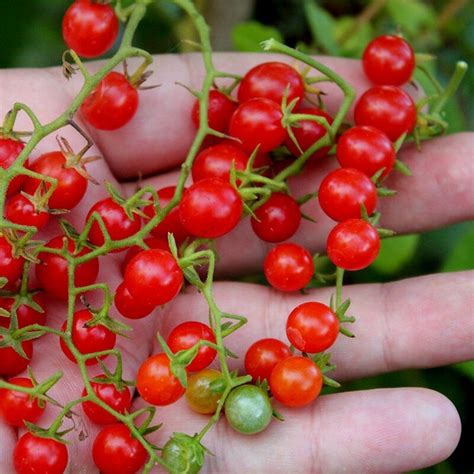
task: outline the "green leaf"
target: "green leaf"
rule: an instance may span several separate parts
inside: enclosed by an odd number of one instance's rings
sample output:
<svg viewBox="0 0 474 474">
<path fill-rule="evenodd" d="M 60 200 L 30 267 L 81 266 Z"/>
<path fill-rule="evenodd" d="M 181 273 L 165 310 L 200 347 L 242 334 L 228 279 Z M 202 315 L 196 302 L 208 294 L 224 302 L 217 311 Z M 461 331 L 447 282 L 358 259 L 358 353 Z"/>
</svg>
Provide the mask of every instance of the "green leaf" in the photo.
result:
<svg viewBox="0 0 474 474">
<path fill-rule="evenodd" d="M 466 362 L 465 362 L 453 365 L 452 367 L 459 372 L 470 379 L 470 380 L 474 381 L 474 361 L 468 361 Z"/>
<path fill-rule="evenodd" d="M 447 257 L 442 266 L 441 270 L 445 272 L 464 270 L 474 268 L 474 229 L 472 229 L 463 234 L 459 239 Z"/>
<path fill-rule="evenodd" d="M 402 31 L 414 36 L 414 35 L 419 34 L 421 30 L 432 27 L 434 28 L 436 24 L 436 14 L 434 10 L 421 0 L 388 0 L 386 7 L 388 13 L 396 25 L 401 28 Z"/>
<path fill-rule="evenodd" d="M 341 55 L 348 57 L 360 58 L 367 44 L 370 42 L 374 35 L 372 26 L 368 23 L 363 23 L 355 29 L 356 20 L 355 18 L 346 16 L 337 19 L 334 32 L 336 39 L 341 49 Z"/>
<path fill-rule="evenodd" d="M 264 25 L 256 21 L 249 21 L 240 23 L 233 27 L 231 34 L 232 43 L 237 51 L 246 52 L 261 52 L 262 50 L 260 43 L 271 38 L 273 38 L 278 41 L 282 42 L 283 38 L 280 32 L 276 28 Z"/>
<path fill-rule="evenodd" d="M 317 4 L 314 0 L 305 0 L 304 7 L 305 16 L 312 34 L 313 39 L 317 46 L 324 52 L 333 55 L 339 55 L 339 48 L 335 39 L 335 28 L 336 24 L 334 18 L 325 10 L 319 6 Z"/>
<path fill-rule="evenodd" d="M 418 244 L 419 236 L 417 235 L 410 235 L 406 236 L 399 236 L 382 240 L 380 252 L 378 257 L 371 267 L 382 274 L 391 275 L 396 273 L 407 263 L 413 258 Z"/>
</svg>

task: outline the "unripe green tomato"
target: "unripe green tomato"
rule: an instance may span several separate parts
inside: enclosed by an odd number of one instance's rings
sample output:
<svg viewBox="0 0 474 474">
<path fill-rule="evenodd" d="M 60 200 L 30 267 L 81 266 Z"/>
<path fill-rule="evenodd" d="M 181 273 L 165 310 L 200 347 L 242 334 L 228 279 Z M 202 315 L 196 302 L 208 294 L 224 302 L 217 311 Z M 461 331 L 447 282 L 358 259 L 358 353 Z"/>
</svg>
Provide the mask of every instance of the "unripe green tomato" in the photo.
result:
<svg viewBox="0 0 474 474">
<path fill-rule="evenodd" d="M 256 434 L 266 429 L 270 422 L 273 414 L 271 402 L 266 392 L 259 387 L 252 385 L 242 385 L 231 391 L 225 402 L 225 415 L 228 422 L 233 429 L 242 434 Z"/>
<path fill-rule="evenodd" d="M 197 474 L 200 470 L 204 462 L 204 450 L 202 447 L 196 440 L 189 436 L 181 433 L 175 433 L 164 446 L 162 452 L 162 458 L 169 468 L 169 472 L 172 474 Z"/>
</svg>

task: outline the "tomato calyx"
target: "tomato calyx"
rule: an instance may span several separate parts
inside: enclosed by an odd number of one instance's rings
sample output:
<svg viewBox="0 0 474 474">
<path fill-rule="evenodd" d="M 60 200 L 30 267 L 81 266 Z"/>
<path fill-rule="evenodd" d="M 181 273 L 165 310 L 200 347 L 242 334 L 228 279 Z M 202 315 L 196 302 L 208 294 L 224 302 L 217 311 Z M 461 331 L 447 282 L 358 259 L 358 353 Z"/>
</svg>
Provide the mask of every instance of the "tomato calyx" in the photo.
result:
<svg viewBox="0 0 474 474">
<path fill-rule="evenodd" d="M 84 324 L 84 327 L 89 328 L 97 326 L 103 326 L 115 334 L 126 337 L 126 333 L 132 330 L 131 327 L 109 316 L 109 312 L 111 303 L 110 299 L 107 294 L 103 306 L 98 310 L 93 309 L 84 296 L 81 296 L 81 300 L 84 305 L 91 314 L 92 318 Z"/>
<path fill-rule="evenodd" d="M 319 368 L 322 374 L 323 384 L 335 388 L 341 387 L 341 384 L 324 374 L 335 370 L 337 366 L 330 362 L 331 357 L 331 353 L 327 352 L 324 352 L 313 355 L 309 357 Z M 302 355 L 308 357 L 304 352 Z"/>
<path fill-rule="evenodd" d="M 163 447 L 162 452 L 162 458 L 168 471 L 173 474 L 176 474 L 184 472 L 195 473 L 199 472 L 204 463 L 205 453 L 214 455 L 200 442 L 199 435 L 190 436 L 184 433 L 174 433 Z"/>
</svg>

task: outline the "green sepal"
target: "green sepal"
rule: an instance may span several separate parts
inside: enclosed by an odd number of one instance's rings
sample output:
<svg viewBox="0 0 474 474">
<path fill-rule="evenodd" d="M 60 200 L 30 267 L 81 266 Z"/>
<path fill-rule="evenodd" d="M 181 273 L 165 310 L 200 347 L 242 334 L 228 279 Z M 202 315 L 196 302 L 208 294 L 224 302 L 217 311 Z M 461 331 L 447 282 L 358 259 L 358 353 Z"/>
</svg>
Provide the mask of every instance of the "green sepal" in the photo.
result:
<svg viewBox="0 0 474 474">
<path fill-rule="evenodd" d="M 279 412 L 273 407 L 272 408 L 272 417 L 281 422 L 284 422 L 285 420 L 282 414 Z"/>
<path fill-rule="evenodd" d="M 394 169 L 406 176 L 412 176 L 412 172 L 410 168 L 404 163 L 398 159 L 396 159 L 394 167 Z"/>
</svg>

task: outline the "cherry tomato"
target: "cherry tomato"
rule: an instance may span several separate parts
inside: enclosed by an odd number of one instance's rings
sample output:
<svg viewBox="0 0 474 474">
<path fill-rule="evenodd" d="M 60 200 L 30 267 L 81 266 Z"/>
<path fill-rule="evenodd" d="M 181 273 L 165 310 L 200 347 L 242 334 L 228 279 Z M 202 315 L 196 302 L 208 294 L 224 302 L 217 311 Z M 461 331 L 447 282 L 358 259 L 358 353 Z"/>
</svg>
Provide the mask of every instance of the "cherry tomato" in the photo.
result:
<svg viewBox="0 0 474 474">
<path fill-rule="evenodd" d="M 132 434 L 127 426 L 122 424 L 114 424 L 103 429 L 95 438 L 92 449 L 92 455 L 95 464 L 102 474 L 134 474 L 143 467 L 148 458 L 148 454 L 142 445 Z"/>
<path fill-rule="evenodd" d="M 206 368 L 189 376 L 187 381 L 188 385 L 185 393 L 185 397 L 189 407 L 194 411 L 201 414 L 214 414 L 217 408 L 218 403 L 222 393 L 212 391 L 211 387 L 211 383 L 221 378 L 222 376 L 221 372 L 213 369 Z"/>
<path fill-rule="evenodd" d="M 133 219 L 129 218 L 123 207 L 111 198 L 107 198 L 98 202 L 92 206 L 87 215 L 86 222 L 94 212 L 102 218 L 104 225 L 107 230 L 112 241 L 116 241 L 125 239 L 137 233 L 141 227 L 141 218 L 137 215 L 133 213 Z M 94 222 L 91 227 L 88 238 L 92 244 L 99 246 L 103 245 L 105 241 L 103 234 L 98 223 Z M 123 251 L 121 249 L 117 251 Z"/>
<path fill-rule="evenodd" d="M 124 126 L 132 119 L 136 112 L 139 104 L 139 98 L 137 90 L 129 81 L 125 75 L 113 71 L 106 75 L 80 107 L 81 114 L 88 123 L 99 130 L 105 130 L 109 131 L 118 129 Z"/>
<path fill-rule="evenodd" d="M 36 276 L 41 286 L 47 294 L 51 295 L 63 300 L 67 300 L 68 296 L 68 266 L 67 262 L 62 256 L 45 252 L 40 252 L 38 256 L 41 263 L 35 265 Z M 99 260 L 95 258 L 77 266 L 75 272 L 75 287 L 81 287 L 90 285 L 96 282 L 99 270 Z M 54 249 L 61 249 L 64 245 L 64 239 L 66 239 L 68 252 L 74 254 L 76 250 L 74 241 L 67 237 L 61 236 L 57 236 L 48 242 L 45 246 Z M 76 256 L 82 256 L 90 252 L 88 248 L 83 248 Z"/>
<path fill-rule="evenodd" d="M 73 321 L 71 334 L 72 340 L 77 350 L 82 354 L 89 354 L 113 349 L 116 342 L 116 334 L 102 324 L 100 324 L 90 327 L 86 324 L 93 319 L 93 315 L 89 310 L 85 309 L 74 312 Z M 77 363 L 74 356 L 61 337 L 60 345 L 63 352 L 72 362 Z M 98 358 L 91 358 L 86 361 L 86 365 L 94 365 L 98 363 Z M 61 328 L 62 332 L 66 330 L 67 321 L 65 321 Z M 108 356 L 99 356 L 102 361 Z"/>
<path fill-rule="evenodd" d="M 300 73 L 290 66 L 284 63 L 278 62 L 267 62 L 258 65 L 251 69 L 245 74 L 240 83 L 238 91 L 238 99 L 240 103 L 256 98 L 268 98 L 281 105 L 285 92 L 287 96 L 287 105 L 297 99 L 297 103 L 301 102 L 304 96 L 304 83 Z"/>
<path fill-rule="evenodd" d="M 314 273 L 314 264 L 311 255 L 305 248 L 293 243 L 285 243 L 276 245 L 273 249 L 269 251 L 264 261 L 264 271 L 267 281 L 275 288 L 281 291 L 289 292 L 303 289 L 310 281 Z"/>
<path fill-rule="evenodd" d="M 321 124 L 311 120 L 303 120 L 292 126 L 293 133 L 299 145 L 299 149 L 289 136 L 286 139 L 285 144 L 293 155 L 297 157 L 301 155 L 300 149 L 304 152 L 310 148 L 315 143 L 326 135 L 327 135 L 327 129 Z M 307 107 L 297 111 L 298 114 L 303 114 L 325 118 L 328 122 L 330 126 L 333 121 L 332 117 L 324 111 L 315 107 Z M 324 157 L 330 149 L 330 146 L 326 146 L 321 148 L 311 155 L 310 159 L 312 160 Z"/>
<path fill-rule="evenodd" d="M 91 58 L 99 56 L 111 49 L 117 37 L 119 30 L 119 23 L 112 6 L 98 3 L 88 0 L 80 0 L 73 3 L 68 9 L 63 17 L 62 28 L 63 38 L 69 48 L 74 50 L 79 55 L 87 58 Z"/>
<path fill-rule="evenodd" d="M 69 166 L 66 158 L 61 151 L 54 151 L 40 156 L 30 167 L 32 171 L 57 180 L 57 185 L 48 202 L 48 207 L 52 209 L 62 209 L 71 210 L 81 201 L 87 189 L 88 181 L 85 177 L 80 174 L 74 166 Z M 24 186 L 24 191 L 32 196 L 40 184 L 39 180 L 28 177 Z M 45 182 L 47 190 L 51 184 Z"/>
<path fill-rule="evenodd" d="M 4 138 L 0 137 L 0 168 L 7 169 L 13 164 L 18 156 L 24 148 L 24 144 L 20 141 L 9 138 Z M 7 191 L 7 197 L 13 195 L 19 191 L 27 177 L 24 175 L 18 175 L 10 181 Z M 26 161 L 24 166 L 28 167 L 28 161 Z"/>
<path fill-rule="evenodd" d="M 44 310 L 41 312 L 30 305 L 27 301 L 19 306 L 16 310 L 17 319 L 19 328 L 24 328 L 24 327 L 36 324 L 45 326 L 47 314 L 45 310 L 46 306 L 46 302 L 43 293 L 39 292 L 32 296 L 32 301 Z M 11 313 L 15 301 L 14 298 L 4 297 L 0 297 L 0 307 Z M 0 317 L 0 326 L 8 328 L 10 324 L 10 318 L 4 318 Z"/>
<path fill-rule="evenodd" d="M 162 458 L 167 466 L 172 466 L 176 473 L 197 474 L 200 472 L 204 462 L 204 452 L 202 447 L 196 438 L 186 435 L 183 433 L 174 433 L 172 437 L 165 444 L 162 451 Z"/>
<path fill-rule="evenodd" d="M 369 177 L 375 175 L 380 169 L 384 169 L 381 177 L 387 176 L 391 171 L 395 163 L 396 156 L 393 144 L 386 134 L 376 128 L 367 126 L 356 126 L 351 128 L 342 134 L 337 142 L 336 153 L 339 164 L 345 168 L 355 168 L 364 173 Z"/>
<path fill-rule="evenodd" d="M 136 388 L 143 399 L 151 405 L 162 406 L 171 404 L 175 402 L 184 394 L 185 390 L 179 381 L 172 373 L 170 369 L 170 362 L 166 354 L 162 353 L 158 353 L 145 360 L 139 369 L 136 382 Z"/>
<path fill-rule="evenodd" d="M 0 418 L 9 425 L 19 427 L 24 427 L 26 422 L 35 423 L 42 415 L 45 409 L 44 405 L 40 406 L 37 398 L 33 398 L 29 395 L 25 393 L 10 389 L 0 388 Z M 9 379 L 8 383 L 27 388 L 33 388 L 34 384 L 29 378 L 21 377 Z"/>
<path fill-rule="evenodd" d="M 253 152 L 256 147 L 259 146 L 258 153 L 266 153 L 281 145 L 284 141 L 286 136 L 286 131 L 281 122 L 283 116 L 280 104 L 269 99 L 263 98 L 258 98 L 249 100 L 241 104 L 234 113 L 230 121 L 229 130 L 230 135 L 240 140 L 244 150 L 249 153 Z"/>
<path fill-rule="evenodd" d="M 380 238 L 375 228 L 367 222 L 361 219 L 350 219 L 336 225 L 328 235 L 327 244 L 327 251 L 329 259 L 336 265 L 346 270 L 359 270 L 367 267 L 374 261 L 378 254 L 380 247 Z"/>
<path fill-rule="evenodd" d="M 49 214 L 45 211 L 37 210 L 32 202 L 24 196 L 20 194 L 16 194 L 5 204 L 5 215 L 8 220 L 14 223 L 22 225 L 33 226 L 39 230 L 47 224 L 49 219 Z"/>
<path fill-rule="evenodd" d="M 368 215 L 370 215 L 374 212 L 377 202 L 377 190 L 373 182 L 363 173 L 357 169 L 347 168 L 340 168 L 328 174 L 323 180 L 319 188 L 318 197 L 322 210 L 332 219 L 338 221 L 361 217 L 361 206 L 364 205 Z"/>
<path fill-rule="evenodd" d="M 197 237 L 206 238 L 217 238 L 231 231 L 239 223 L 243 209 L 243 203 L 239 194 L 228 182 L 215 178 L 207 178 L 199 181 L 193 184 L 184 194 L 181 202 L 179 208 L 180 215 L 182 223 L 189 233 Z"/>
<path fill-rule="evenodd" d="M 417 113 L 415 104 L 410 96 L 403 90 L 395 86 L 375 86 L 368 90 L 360 97 L 355 106 L 354 113 L 354 117 L 356 125 L 361 125 L 372 126 L 384 132 L 392 141 L 396 141 L 403 133 L 408 133 L 412 132 L 416 124 Z"/>
<path fill-rule="evenodd" d="M 128 289 L 123 281 L 118 287 L 115 294 L 114 301 L 116 307 L 120 314 L 126 318 L 131 319 L 140 319 L 147 316 L 155 309 L 154 305 L 143 304 L 140 300 L 133 297 L 128 290 Z"/>
<path fill-rule="evenodd" d="M 293 197 L 283 193 L 274 192 L 267 201 L 254 212 L 255 216 L 251 218 L 251 223 L 253 230 L 258 237 L 264 241 L 276 243 L 286 240 L 294 235 L 298 229 L 301 221 L 301 212 L 298 204 Z"/>
<path fill-rule="evenodd" d="M 31 340 L 24 340 L 21 344 L 23 350 L 27 357 L 26 359 L 19 354 L 11 347 L 0 347 L 0 376 L 14 376 L 24 371 L 29 364 L 33 356 L 33 344 Z M 0 341 L 3 339 L 0 335 Z"/>
<path fill-rule="evenodd" d="M 300 356 L 292 356 L 281 361 L 275 366 L 272 372 L 270 380 L 270 387 L 273 397 L 282 404 L 289 407 L 300 407 L 308 404 L 315 400 L 321 391 L 323 381 L 321 372 L 319 368 L 313 361 L 308 358 Z"/>
<path fill-rule="evenodd" d="M 202 340 L 206 340 L 215 343 L 215 337 L 210 327 L 202 323 L 194 321 L 187 321 L 175 327 L 168 336 L 167 343 L 173 353 L 191 348 Z M 187 370 L 192 371 L 199 371 L 209 366 L 216 356 L 216 352 L 213 348 L 206 346 L 199 347 L 198 353 L 192 362 L 187 366 Z"/>
<path fill-rule="evenodd" d="M 228 126 L 232 115 L 237 107 L 236 103 L 230 98 L 228 96 L 217 90 L 212 90 L 209 92 L 208 109 L 208 124 L 211 129 L 221 132 L 227 132 Z M 192 113 L 192 120 L 196 127 L 199 127 L 200 122 L 199 109 L 200 105 L 198 100 L 196 100 L 193 106 Z"/>
<path fill-rule="evenodd" d="M 383 35 L 374 39 L 369 43 L 364 51 L 362 61 L 365 74 L 374 84 L 381 85 L 390 85 L 399 86 L 409 81 L 413 73 L 415 66 L 415 55 L 412 48 L 403 38 L 393 35 Z"/>
<path fill-rule="evenodd" d="M 316 302 L 307 302 L 296 307 L 290 314 L 287 321 L 286 328 L 287 336 L 290 342 L 294 347 L 302 352 L 313 353 L 321 352 L 329 348 L 335 341 L 339 332 L 339 321 L 335 313 L 326 305 Z"/>
<path fill-rule="evenodd" d="M 178 245 L 184 242 L 189 237 L 189 234 L 182 224 L 178 207 L 174 207 L 160 223 L 151 230 L 151 234 L 156 237 L 168 241 L 168 233 L 172 233 Z M 157 191 L 159 199 L 160 207 L 163 208 L 167 206 L 174 196 L 176 188 L 175 186 L 168 186 Z M 144 208 L 144 212 L 150 219 L 156 216 L 155 206 L 151 204 Z M 155 248 L 163 248 L 161 245 Z"/>
<path fill-rule="evenodd" d="M 6 278 L 9 283 L 13 283 L 17 281 L 20 277 L 22 273 L 24 260 L 23 257 L 13 257 L 13 249 L 11 245 L 5 238 L 0 235 L 0 278 Z"/>
<path fill-rule="evenodd" d="M 267 393 L 261 388 L 254 385 L 241 385 L 231 391 L 226 400 L 225 405 L 225 416 L 227 421 L 232 428 L 239 433 L 247 435 L 259 433 L 266 429 L 272 420 L 273 410 Z"/>
<path fill-rule="evenodd" d="M 128 387 L 124 386 L 122 390 L 118 390 L 113 383 L 100 383 L 91 381 L 91 384 L 93 391 L 98 398 L 116 411 L 122 414 L 129 412 L 132 401 L 131 393 Z M 82 407 L 85 414 L 95 423 L 101 425 L 116 423 L 117 422 L 116 418 L 98 405 L 90 401 L 82 402 Z M 85 387 L 81 396 L 86 396 L 87 392 Z M 103 377 L 105 375 L 99 375 L 99 377 Z"/>
<path fill-rule="evenodd" d="M 277 363 L 286 358 L 291 356 L 292 354 L 288 345 L 279 340 L 271 338 L 265 338 L 257 341 L 250 346 L 245 355 L 245 369 L 247 374 L 251 375 L 255 382 L 265 380 L 269 381 L 273 369 Z"/>
<path fill-rule="evenodd" d="M 66 445 L 50 438 L 43 438 L 27 432 L 16 443 L 13 453 L 13 462 L 16 474 L 60 474 L 64 473 L 68 464 L 68 451 Z"/>
<path fill-rule="evenodd" d="M 201 151 L 196 157 L 192 166 L 192 177 L 194 182 L 208 178 L 218 178 L 230 182 L 230 171 L 233 163 L 236 170 L 241 171 L 245 170 L 250 157 L 239 147 L 231 144 L 217 144 Z"/>
<path fill-rule="evenodd" d="M 150 305 L 155 306 L 162 305 L 172 300 L 179 292 L 183 283 L 183 273 L 175 259 L 169 252 L 159 249 L 149 249 L 141 252 L 132 259 L 127 266 L 124 279 L 125 285 L 133 297 L 141 302 L 142 305 Z"/>
<path fill-rule="evenodd" d="M 145 244 L 151 249 L 158 248 L 169 252 L 170 251 L 167 239 L 163 238 L 149 237 L 144 239 Z M 133 246 L 128 249 L 126 254 L 122 263 L 121 268 L 122 275 L 124 275 L 126 268 L 128 264 L 136 255 L 144 250 L 142 247 L 137 246 Z"/>
</svg>

